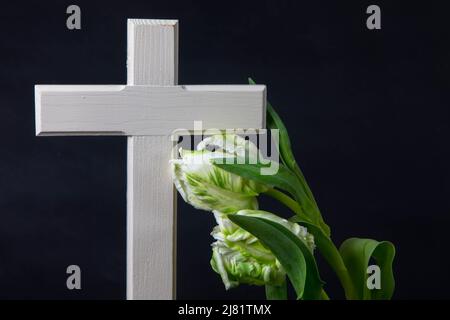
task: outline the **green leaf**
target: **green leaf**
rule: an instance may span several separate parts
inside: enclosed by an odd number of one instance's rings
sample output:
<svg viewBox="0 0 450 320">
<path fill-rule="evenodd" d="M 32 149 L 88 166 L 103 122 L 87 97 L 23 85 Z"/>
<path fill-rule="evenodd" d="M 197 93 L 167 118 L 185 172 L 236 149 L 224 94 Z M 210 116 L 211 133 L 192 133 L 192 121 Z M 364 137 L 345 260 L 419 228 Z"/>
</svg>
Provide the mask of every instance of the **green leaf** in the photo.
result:
<svg viewBox="0 0 450 320">
<path fill-rule="evenodd" d="M 287 231 L 286 235 L 300 247 L 304 255 L 307 267 L 306 282 L 305 290 L 303 298 L 307 300 L 313 299 L 317 299 L 321 298 L 322 289 L 325 282 L 321 280 L 317 265 L 313 253 L 309 249 L 306 244 L 291 232 Z M 286 232 L 287 229 L 282 226 L 271 221 L 269 221 L 274 227 L 278 228 L 281 232 Z"/>
<path fill-rule="evenodd" d="M 320 278 L 316 263 L 313 255 L 306 245 L 297 237 L 284 227 L 279 224 L 273 222 L 262 218 L 251 217 L 236 215 L 228 215 L 230 220 L 256 237 L 271 251 L 282 265 L 296 292 L 298 299 L 320 299 L 320 295 L 322 290 L 323 282 Z"/>
<path fill-rule="evenodd" d="M 307 228 L 308 232 L 314 236 L 314 241 L 321 254 L 330 266 L 331 266 L 343 285 L 347 299 L 351 299 L 355 298 L 352 279 L 350 277 L 346 266 L 338 250 L 332 241 L 329 236 L 325 235 L 321 229 L 314 225 L 309 222 L 302 219 L 297 216 L 292 216 L 289 220 L 300 224 Z"/>
<path fill-rule="evenodd" d="M 354 284 L 357 298 L 367 300 L 380 300 L 391 299 L 395 288 L 395 284 L 392 267 L 395 254 L 395 247 L 391 242 L 385 241 L 380 242 L 371 239 L 351 238 L 343 242 L 339 250 L 348 270 Z M 381 278 L 381 288 L 370 290 L 367 285 L 367 280 L 368 276 L 367 271 L 371 257 L 375 260 L 381 271 L 380 280 Z"/>
<path fill-rule="evenodd" d="M 311 233 L 314 237 L 314 241 L 316 245 L 319 249 L 322 254 L 329 264 L 336 264 L 337 260 L 341 260 L 341 264 L 343 264 L 341 257 L 330 237 L 324 234 L 322 230 L 309 222 L 295 216 L 288 220 L 301 224 L 306 227 L 309 233 Z"/>
<path fill-rule="evenodd" d="M 315 199 L 311 190 L 302 172 L 297 163 L 293 154 L 290 140 L 287 129 L 278 114 L 273 107 L 269 101 L 267 101 L 267 117 L 266 115 L 267 128 L 272 129 L 279 129 L 279 143 L 280 155 L 284 164 L 297 175 L 310 200 L 314 202 L 317 206 Z M 249 84 L 255 84 L 255 82 L 250 78 L 248 78 Z"/>
<path fill-rule="evenodd" d="M 218 159 L 213 159 L 212 163 L 216 166 L 226 171 L 256 182 L 278 188 L 290 193 L 295 199 L 301 207 L 304 214 L 302 218 L 319 227 L 328 235 L 330 234 L 330 230 L 323 220 L 321 215 L 316 205 L 312 203 L 305 192 L 305 190 L 293 173 L 283 165 L 278 163 L 279 169 L 277 173 L 273 175 L 261 175 L 261 169 L 272 165 L 271 162 L 266 164 L 256 163 L 258 164 L 251 164 L 243 163 L 243 161 L 234 161 L 234 163 L 230 163 L 230 158 L 220 158 Z"/>
<path fill-rule="evenodd" d="M 314 207 L 315 215 L 319 215 L 321 220 L 319 224 L 321 228 L 328 237 L 330 234 L 330 227 L 324 222 L 316 201 L 303 173 L 297 163 L 293 154 L 290 140 L 288 132 L 282 120 L 269 101 L 267 101 L 267 112 L 266 116 L 267 128 L 272 129 L 278 129 L 279 133 L 279 148 L 281 160 L 285 164 L 287 168 L 295 174 L 301 187 L 302 194 L 305 194 L 312 206 Z M 252 78 L 248 78 L 249 84 L 255 84 Z M 310 209 L 305 208 L 305 211 Z"/>
<path fill-rule="evenodd" d="M 268 300 L 286 300 L 288 299 L 287 294 L 287 284 L 285 280 L 282 285 L 278 286 L 267 285 L 265 286 L 266 298 Z"/>
</svg>

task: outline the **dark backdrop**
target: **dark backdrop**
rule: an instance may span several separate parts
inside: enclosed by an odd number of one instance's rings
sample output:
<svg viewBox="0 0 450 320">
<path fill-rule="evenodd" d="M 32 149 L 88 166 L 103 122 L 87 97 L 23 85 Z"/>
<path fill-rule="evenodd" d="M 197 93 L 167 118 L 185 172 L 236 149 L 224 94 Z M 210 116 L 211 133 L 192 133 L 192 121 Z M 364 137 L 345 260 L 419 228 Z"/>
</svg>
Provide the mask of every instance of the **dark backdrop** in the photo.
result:
<svg viewBox="0 0 450 320">
<path fill-rule="evenodd" d="M 395 270 L 397 285 L 395 298 L 449 298 L 449 184 L 449 43 L 448 8 L 441 7 L 443 2 L 373 1 L 382 8 L 382 30 L 370 31 L 365 27 L 367 1 L 128 1 L 75 1 L 82 9 L 82 31 L 68 31 L 65 26 L 67 1 L 11 1 L 0 4 L 0 298 L 125 299 L 126 230 L 126 137 L 34 137 L 34 84 L 120 84 L 126 82 L 126 18 L 176 18 L 180 20 L 180 84 L 222 84 L 245 83 L 248 75 L 268 86 L 268 96 L 288 126 L 296 154 L 338 244 L 351 235 L 391 240 L 397 247 Z M 211 237 L 209 233 L 214 223 L 211 214 L 196 211 L 179 201 L 178 262 L 178 298 L 263 298 L 262 288 L 244 286 L 226 293 L 218 276 L 209 267 Z M 65 268 L 76 263 L 82 268 L 82 291 L 67 291 Z M 331 271 L 323 266 L 322 273 L 334 298 L 343 296 Z M 272 210 L 281 212 L 282 208 L 272 203 L 264 203 Z"/>
</svg>

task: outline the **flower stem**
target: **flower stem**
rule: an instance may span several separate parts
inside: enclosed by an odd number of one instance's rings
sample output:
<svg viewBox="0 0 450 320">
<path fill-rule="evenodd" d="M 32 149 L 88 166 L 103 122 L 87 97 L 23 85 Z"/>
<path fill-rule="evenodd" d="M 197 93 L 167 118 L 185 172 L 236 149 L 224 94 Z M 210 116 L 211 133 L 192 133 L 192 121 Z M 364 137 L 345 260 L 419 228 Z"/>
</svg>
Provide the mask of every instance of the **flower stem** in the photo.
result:
<svg viewBox="0 0 450 320">
<path fill-rule="evenodd" d="M 265 194 L 281 202 L 295 213 L 298 215 L 302 215 L 303 213 L 302 209 L 298 203 L 290 197 L 284 193 L 273 188 L 272 188 L 265 192 Z"/>
<path fill-rule="evenodd" d="M 331 240 L 327 241 L 317 241 L 316 245 L 324 258 L 331 267 L 337 276 L 344 290 L 345 294 L 347 300 L 355 299 L 355 291 L 353 283 L 351 279 L 347 268 L 338 250 L 334 244 Z"/>
<path fill-rule="evenodd" d="M 329 239 L 325 241 L 321 241 L 322 235 L 321 237 L 315 236 L 317 246 L 322 255 L 335 272 L 341 283 L 344 289 L 345 293 L 347 299 L 354 299 L 355 295 L 355 290 L 347 268 L 344 263 L 338 249 L 336 247 L 329 237 L 323 234 L 324 239 Z M 301 206 L 289 196 L 282 192 L 272 188 L 264 193 L 279 201 L 289 208 L 299 216 L 304 216 Z M 322 233 L 319 227 L 318 232 Z"/>
<path fill-rule="evenodd" d="M 328 295 L 324 289 L 323 288 L 320 294 L 321 300 L 330 300 L 329 296 Z"/>
</svg>

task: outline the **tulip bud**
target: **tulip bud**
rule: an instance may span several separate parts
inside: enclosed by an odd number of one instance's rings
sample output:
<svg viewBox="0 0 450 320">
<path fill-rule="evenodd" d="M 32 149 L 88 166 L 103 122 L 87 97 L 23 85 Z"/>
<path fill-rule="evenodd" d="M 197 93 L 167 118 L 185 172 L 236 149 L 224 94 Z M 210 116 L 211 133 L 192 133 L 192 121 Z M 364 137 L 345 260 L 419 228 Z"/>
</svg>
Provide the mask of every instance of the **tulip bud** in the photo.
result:
<svg viewBox="0 0 450 320">
<path fill-rule="evenodd" d="M 281 285 L 285 278 L 285 271 L 279 262 L 269 249 L 268 249 L 255 237 L 229 220 L 225 214 L 215 211 L 214 214 L 218 225 L 213 230 L 212 235 L 216 241 L 212 244 L 213 252 L 211 263 L 212 269 L 220 275 L 227 290 L 228 289 L 235 287 L 242 283 L 246 284 L 261 285 Z M 257 217 L 272 221 L 280 224 L 289 230 L 305 243 L 312 252 L 314 249 L 314 241 L 313 236 L 309 234 L 305 228 L 295 223 L 290 222 L 269 212 L 254 210 L 241 210 L 235 214 Z"/>
<path fill-rule="evenodd" d="M 252 143 L 241 138 L 237 140 L 233 134 L 233 138 L 226 136 L 219 136 L 228 139 L 232 139 L 237 142 L 233 145 L 227 143 L 222 144 L 214 151 L 210 151 L 206 149 L 213 143 L 218 143 L 219 138 L 214 136 L 203 140 L 199 145 L 200 150 L 194 151 L 180 149 L 180 159 L 175 159 L 171 160 L 171 165 L 173 180 L 177 189 L 185 201 L 197 208 L 209 211 L 216 210 L 223 213 L 234 213 L 243 209 L 257 209 L 258 205 L 256 197 L 262 192 L 267 190 L 268 186 L 263 185 L 228 172 L 215 166 L 211 162 L 213 159 L 234 158 L 243 152 L 243 150 L 251 150 L 251 152 L 258 152 L 257 148 Z"/>
<path fill-rule="evenodd" d="M 206 138 L 201 141 L 197 146 L 197 150 L 211 150 L 212 148 L 218 151 L 222 151 L 239 158 L 244 159 L 249 163 L 256 163 L 258 159 L 262 159 L 262 155 L 259 151 L 256 145 L 251 142 L 250 140 L 246 140 L 239 135 L 231 134 L 226 134 L 222 135 L 214 135 Z"/>
</svg>

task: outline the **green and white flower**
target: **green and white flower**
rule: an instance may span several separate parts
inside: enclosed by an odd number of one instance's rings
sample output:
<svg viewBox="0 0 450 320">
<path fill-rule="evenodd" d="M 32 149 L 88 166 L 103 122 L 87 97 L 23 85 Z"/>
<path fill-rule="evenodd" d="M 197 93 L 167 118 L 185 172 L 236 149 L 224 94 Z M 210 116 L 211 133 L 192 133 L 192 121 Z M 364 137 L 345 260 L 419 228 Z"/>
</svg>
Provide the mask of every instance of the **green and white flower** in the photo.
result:
<svg viewBox="0 0 450 320">
<path fill-rule="evenodd" d="M 211 263 L 212 268 L 220 275 L 227 290 L 228 289 L 235 287 L 242 283 L 246 284 L 261 285 L 279 285 L 285 280 L 285 272 L 278 260 L 275 257 L 258 239 L 248 232 L 239 227 L 230 221 L 225 214 L 215 211 L 214 214 L 218 225 L 213 230 L 211 234 L 216 241 L 212 244 L 213 252 Z M 261 218 L 269 220 L 280 224 L 289 230 L 305 243 L 312 252 L 315 248 L 313 236 L 307 232 L 307 229 L 295 223 L 290 222 L 269 212 L 257 210 L 241 210 L 235 214 Z"/>
<path fill-rule="evenodd" d="M 244 159 L 250 163 L 256 163 L 258 159 L 262 159 L 262 155 L 256 145 L 249 140 L 245 140 L 245 139 L 238 135 L 232 134 L 224 134 L 222 135 L 214 135 L 206 138 L 201 141 L 197 146 L 197 150 L 211 150 L 212 148 L 217 151 L 221 151 L 238 158 Z"/>
<path fill-rule="evenodd" d="M 258 151 L 256 146 L 240 137 L 233 135 L 219 136 L 210 137 L 203 140 L 199 145 L 197 151 L 186 150 L 180 149 L 180 159 L 171 160 L 171 166 L 174 184 L 185 201 L 197 208 L 209 211 L 215 210 L 225 213 L 234 213 L 243 209 L 257 209 L 258 205 L 256 197 L 262 192 L 267 191 L 269 187 L 227 172 L 213 165 L 211 162 L 214 159 L 230 158 L 234 159 L 243 154 L 248 150 L 253 154 Z M 214 151 L 206 150 L 211 147 L 215 149 Z M 229 143 L 233 141 L 236 143 Z"/>
</svg>

